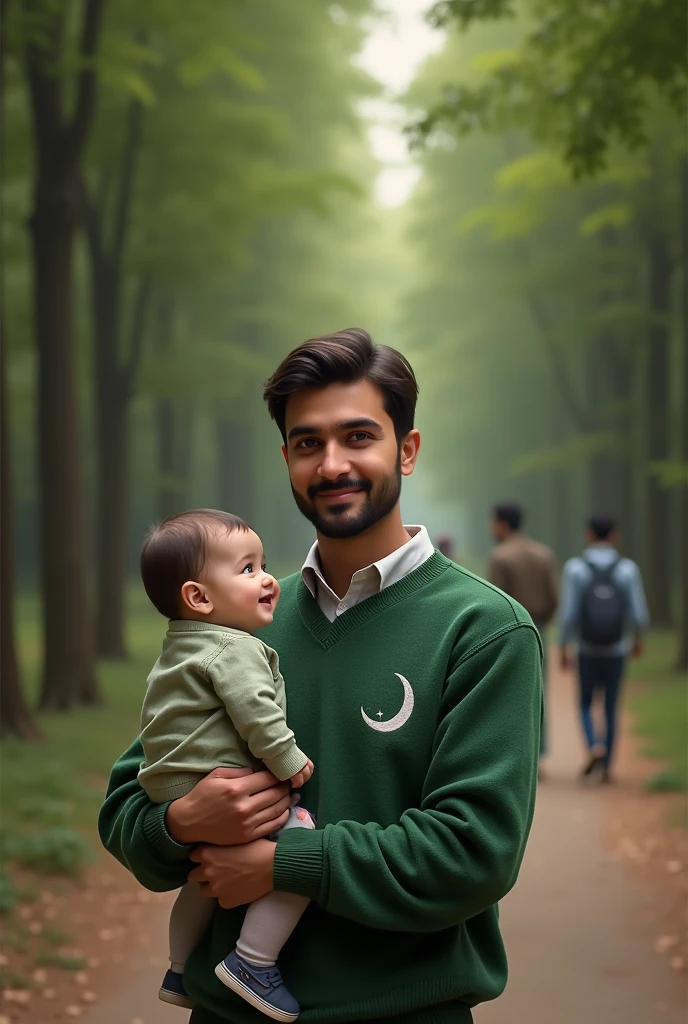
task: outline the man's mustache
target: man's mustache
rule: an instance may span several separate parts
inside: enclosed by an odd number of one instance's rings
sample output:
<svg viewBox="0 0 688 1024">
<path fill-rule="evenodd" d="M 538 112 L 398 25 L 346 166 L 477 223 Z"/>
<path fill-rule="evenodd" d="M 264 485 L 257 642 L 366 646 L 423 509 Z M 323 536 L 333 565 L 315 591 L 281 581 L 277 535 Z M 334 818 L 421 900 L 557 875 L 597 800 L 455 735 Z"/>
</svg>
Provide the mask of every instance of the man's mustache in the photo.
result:
<svg viewBox="0 0 688 1024">
<path fill-rule="evenodd" d="M 369 494 L 372 487 L 370 481 L 364 480 L 345 479 L 336 481 L 325 481 L 318 485 L 311 485 L 307 491 L 309 498 L 313 499 L 316 495 L 325 494 L 333 491 L 356 490 L 362 490 Z"/>
</svg>

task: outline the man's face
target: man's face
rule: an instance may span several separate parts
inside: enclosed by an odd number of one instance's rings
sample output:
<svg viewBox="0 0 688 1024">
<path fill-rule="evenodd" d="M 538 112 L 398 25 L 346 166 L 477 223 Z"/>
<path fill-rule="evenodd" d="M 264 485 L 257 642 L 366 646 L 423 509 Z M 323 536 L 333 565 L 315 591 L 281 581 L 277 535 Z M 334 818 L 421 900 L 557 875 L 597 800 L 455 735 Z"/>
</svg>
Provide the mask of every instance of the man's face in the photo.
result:
<svg viewBox="0 0 688 1024">
<path fill-rule="evenodd" d="M 287 442 L 283 451 L 289 470 L 291 486 L 298 508 L 324 537 L 345 538 L 358 536 L 390 513 L 399 501 L 402 476 L 412 474 L 420 443 L 418 432 L 413 430 L 398 445 L 392 420 L 384 410 L 382 394 L 376 385 L 366 379 L 349 384 L 334 384 L 322 389 L 310 389 L 291 396 L 286 409 L 286 426 Z"/>
</svg>

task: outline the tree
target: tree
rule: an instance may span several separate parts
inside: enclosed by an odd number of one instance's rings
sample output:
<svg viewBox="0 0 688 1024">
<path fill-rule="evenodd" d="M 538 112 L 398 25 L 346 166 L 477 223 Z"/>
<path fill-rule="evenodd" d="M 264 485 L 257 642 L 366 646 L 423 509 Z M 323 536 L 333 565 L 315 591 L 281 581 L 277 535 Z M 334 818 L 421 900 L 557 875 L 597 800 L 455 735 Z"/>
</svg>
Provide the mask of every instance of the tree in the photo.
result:
<svg viewBox="0 0 688 1024">
<path fill-rule="evenodd" d="M 576 176 L 597 173 L 606 163 L 614 142 L 632 149 L 647 145 L 652 98 L 655 94 L 670 105 L 680 118 L 685 110 L 688 82 L 688 67 L 686 63 L 687 25 L 683 5 L 674 0 L 630 0 L 624 3 L 590 0 L 583 5 L 573 0 L 532 0 L 525 9 L 513 0 L 441 0 L 429 11 L 428 20 L 437 27 L 457 26 L 462 32 L 479 23 L 519 17 L 514 32 L 519 42 L 495 55 L 480 82 L 446 85 L 443 100 L 432 104 L 429 111 L 411 130 L 416 139 L 426 138 L 440 122 L 452 124 L 461 135 L 479 128 L 498 131 L 513 125 L 526 129 L 532 137 L 556 147 Z"/>
<path fill-rule="evenodd" d="M 4 325 L 0 325 L 0 736 L 11 734 L 23 740 L 39 740 L 41 735 L 23 693 L 15 643 L 14 593 L 13 520 L 11 473 L 5 351 L 6 341 Z"/>
<path fill-rule="evenodd" d="M 460 140 L 444 133 L 421 153 L 425 175 L 410 204 L 411 238 L 420 253 L 415 285 L 407 300 L 405 318 L 410 343 L 426 349 L 416 357 L 433 405 L 429 451 L 443 453 L 433 468 L 439 494 L 465 504 L 481 531 L 486 508 L 498 496 L 512 494 L 535 513 L 536 528 L 566 556 L 578 548 L 584 516 L 600 506 L 623 514 L 624 548 L 639 555 L 650 577 L 649 555 L 636 524 L 628 532 L 628 511 L 649 507 L 657 456 L 651 456 L 646 425 L 658 420 L 663 431 L 660 462 L 676 450 L 668 425 L 675 417 L 668 385 L 679 366 L 654 367 L 655 392 L 650 400 L 645 369 L 660 337 L 664 341 L 675 328 L 675 310 L 651 287 L 653 258 L 645 227 L 652 226 L 672 260 L 665 283 L 673 292 L 677 277 L 677 232 L 671 216 L 676 204 L 672 116 L 654 107 L 650 154 L 610 150 L 608 166 L 592 180 L 572 182 L 569 165 L 552 149 L 535 147 L 526 134 L 515 130 L 490 133 L 478 131 Z M 509 40 L 502 25 L 463 36 L 449 34 L 445 51 L 427 63 L 408 100 L 415 107 L 423 107 L 455 66 L 490 68 Z M 662 592 L 668 592 L 674 575 L 667 554 L 676 547 L 672 531 L 660 531 L 661 556 L 654 559 Z M 555 482 L 555 501 L 543 498 L 547 476 Z M 446 449 L 458 454 L 459 463 L 446 473 Z M 564 486 L 567 494 L 565 532 L 560 511 Z M 482 547 L 476 528 L 473 545 Z"/>
<path fill-rule="evenodd" d="M 74 377 L 73 250 L 78 215 L 77 194 L 79 171 L 95 114 L 97 78 L 95 67 L 105 0 L 84 0 L 78 40 L 72 39 L 66 4 L 27 0 L 10 14 L 15 52 L 22 55 L 30 102 L 34 148 L 33 207 L 29 221 L 32 242 L 36 331 L 39 359 L 39 432 L 41 499 L 41 533 L 45 650 L 40 704 L 43 708 L 64 710 L 80 702 L 95 703 L 100 699 L 94 669 L 85 521 L 81 474 L 78 416 Z M 71 117 L 65 112 L 67 86 L 73 86 L 75 101 Z M 66 67 L 77 68 L 72 74 L 62 70 Z"/>
</svg>

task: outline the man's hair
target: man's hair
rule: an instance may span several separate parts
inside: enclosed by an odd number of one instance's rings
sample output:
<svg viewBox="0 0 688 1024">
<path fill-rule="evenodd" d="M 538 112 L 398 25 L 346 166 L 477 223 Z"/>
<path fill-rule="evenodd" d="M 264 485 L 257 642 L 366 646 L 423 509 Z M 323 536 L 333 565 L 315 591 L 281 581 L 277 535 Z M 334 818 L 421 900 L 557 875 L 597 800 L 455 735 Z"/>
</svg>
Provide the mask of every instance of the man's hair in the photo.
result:
<svg viewBox="0 0 688 1024">
<path fill-rule="evenodd" d="M 518 530 L 524 520 L 524 514 L 522 508 L 518 505 L 514 503 L 505 503 L 494 506 L 493 511 L 493 518 L 498 521 L 505 523 L 513 530 Z"/>
<path fill-rule="evenodd" d="M 286 408 L 289 397 L 304 390 L 324 388 L 335 383 L 351 383 L 367 379 L 378 386 L 382 393 L 384 409 L 393 421 L 395 434 L 398 441 L 413 429 L 418 386 L 412 367 L 402 354 L 387 346 L 374 344 L 369 334 L 361 328 L 351 328 L 327 335 L 307 340 L 289 353 L 264 385 L 264 395 L 271 417 L 277 424 L 286 444 Z"/>
<path fill-rule="evenodd" d="M 140 568 L 143 585 L 150 600 L 157 610 L 168 619 L 178 618 L 182 609 L 181 588 L 186 581 L 198 579 L 207 561 L 208 540 L 222 533 L 231 533 L 237 530 L 247 532 L 250 528 L 242 519 L 229 513 L 212 509 L 197 509 L 169 516 L 150 530 L 144 541 L 140 558 Z"/>
<path fill-rule="evenodd" d="M 617 527 L 617 523 L 613 517 L 609 515 L 594 515 L 589 518 L 587 525 L 588 529 L 594 536 L 597 540 L 606 541 Z"/>
</svg>

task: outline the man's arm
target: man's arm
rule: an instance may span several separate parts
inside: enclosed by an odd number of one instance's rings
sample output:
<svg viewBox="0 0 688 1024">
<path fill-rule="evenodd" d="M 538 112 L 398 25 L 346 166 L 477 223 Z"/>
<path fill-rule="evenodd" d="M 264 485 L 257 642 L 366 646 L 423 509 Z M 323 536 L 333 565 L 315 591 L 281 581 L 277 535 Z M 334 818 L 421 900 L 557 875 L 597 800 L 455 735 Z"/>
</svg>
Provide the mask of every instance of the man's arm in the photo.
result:
<svg viewBox="0 0 688 1024">
<path fill-rule="evenodd" d="M 199 782 L 192 792 L 170 804 L 154 804 L 148 797 L 136 779 L 143 759 L 142 743 L 137 739 L 113 766 L 104 804 L 100 812 L 98 825 L 101 842 L 112 855 L 131 871 L 141 884 L 154 891 L 165 891 L 183 886 L 192 867 L 188 857 L 194 844 L 205 842 L 221 845 L 241 844 L 271 834 L 285 824 L 290 808 L 297 798 L 291 795 L 289 783 L 280 783 L 268 772 L 252 773 L 245 769 L 217 769 Z"/>
<path fill-rule="evenodd" d="M 166 827 L 165 818 L 169 804 L 153 804 L 137 781 L 139 768 L 144 758 L 140 740 L 137 739 L 117 761 L 112 770 L 104 803 L 99 814 L 98 825 L 99 834 L 104 847 L 132 873 L 143 886 L 154 891 L 166 891 L 182 887 L 192 866 L 189 859 L 192 846 L 178 843 L 171 837 Z"/>
<path fill-rule="evenodd" d="M 559 619 L 559 644 L 563 649 L 577 638 L 579 629 L 579 594 L 578 575 L 575 562 L 572 558 L 565 564 L 563 575 Z"/>
<path fill-rule="evenodd" d="M 629 597 L 629 608 L 631 629 L 638 643 L 647 629 L 650 621 L 648 608 L 641 576 L 638 567 L 635 563 L 630 563 L 629 580 L 630 584 Z"/>
<path fill-rule="evenodd" d="M 546 621 L 548 624 L 554 616 L 556 611 L 559 599 L 559 584 L 556 560 L 553 551 L 548 551 L 547 574 L 548 608 L 547 608 Z"/>
</svg>

